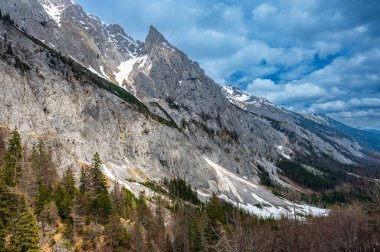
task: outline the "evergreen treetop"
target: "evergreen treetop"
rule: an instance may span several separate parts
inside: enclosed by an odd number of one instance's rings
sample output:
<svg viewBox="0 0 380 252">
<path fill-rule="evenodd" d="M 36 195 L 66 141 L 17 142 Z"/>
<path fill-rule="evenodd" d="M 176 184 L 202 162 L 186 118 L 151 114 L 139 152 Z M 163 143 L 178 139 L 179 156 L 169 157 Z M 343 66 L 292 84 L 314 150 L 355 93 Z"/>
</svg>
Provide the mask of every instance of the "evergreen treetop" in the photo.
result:
<svg viewBox="0 0 380 252">
<path fill-rule="evenodd" d="M 22 151 L 21 140 L 19 132 L 15 129 L 11 134 L 8 145 L 5 155 L 4 172 L 3 171 L 4 180 L 5 184 L 12 187 L 17 185 L 21 177 L 22 169 Z"/>
</svg>

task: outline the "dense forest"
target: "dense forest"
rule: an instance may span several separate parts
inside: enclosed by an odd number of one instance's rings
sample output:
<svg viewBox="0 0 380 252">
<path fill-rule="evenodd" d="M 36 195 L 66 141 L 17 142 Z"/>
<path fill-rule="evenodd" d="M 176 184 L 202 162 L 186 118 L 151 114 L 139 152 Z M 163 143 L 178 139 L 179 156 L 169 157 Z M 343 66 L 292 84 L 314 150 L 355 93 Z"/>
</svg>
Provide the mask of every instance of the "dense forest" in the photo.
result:
<svg viewBox="0 0 380 252">
<path fill-rule="evenodd" d="M 58 171 L 56 161 L 57 155 L 47 143 L 40 141 L 30 148 L 24 145 L 17 130 L 8 133 L 2 129 L 0 136 L 0 251 L 55 251 L 63 248 L 69 251 L 376 251 L 380 249 L 380 193 L 373 193 L 370 199 L 362 203 L 354 202 L 347 206 L 333 206 L 329 216 L 314 218 L 307 217 L 302 221 L 284 217 L 279 220 L 263 219 L 253 216 L 214 196 L 205 204 L 200 202 L 195 191 L 182 178 L 168 178 L 159 183 L 148 181 L 141 183 L 155 193 L 149 197 L 143 191 L 137 196 L 113 181 L 108 181 L 101 171 L 101 161 L 99 154 L 95 153 L 91 165 L 83 165 L 76 167 L 68 167 L 62 172 Z M 268 174 L 261 170 L 262 181 L 268 186 L 272 186 Z M 296 166 L 288 169 L 298 169 Z"/>
</svg>

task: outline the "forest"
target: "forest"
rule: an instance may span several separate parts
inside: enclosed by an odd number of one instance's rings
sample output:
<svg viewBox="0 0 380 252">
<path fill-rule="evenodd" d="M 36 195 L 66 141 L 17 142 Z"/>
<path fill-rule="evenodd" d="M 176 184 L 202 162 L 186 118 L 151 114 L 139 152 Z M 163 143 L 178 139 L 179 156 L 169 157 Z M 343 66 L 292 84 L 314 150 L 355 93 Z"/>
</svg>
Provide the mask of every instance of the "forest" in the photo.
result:
<svg viewBox="0 0 380 252">
<path fill-rule="evenodd" d="M 107 180 L 101 170 L 102 161 L 98 153 L 94 153 L 91 165 L 80 164 L 76 167 L 68 167 L 62 172 L 58 170 L 56 151 L 46 142 L 40 140 L 31 147 L 24 145 L 18 131 L 0 130 L 0 251 L 55 251 L 61 249 L 72 251 L 378 251 L 380 247 L 380 196 L 377 190 L 367 201 L 356 201 L 346 205 L 338 204 L 330 205 L 331 211 L 328 216 L 314 218 L 306 216 L 303 220 L 286 217 L 278 220 L 257 218 L 241 210 L 213 195 L 207 203 L 200 202 L 194 189 L 182 178 L 166 178 L 160 183 L 149 181 L 144 182 L 145 187 L 155 193 L 149 196 L 143 191 L 137 196 L 114 181 Z M 263 182 L 270 186 L 269 176 L 261 171 Z M 318 197 L 326 197 L 327 194 L 318 194 Z"/>
</svg>

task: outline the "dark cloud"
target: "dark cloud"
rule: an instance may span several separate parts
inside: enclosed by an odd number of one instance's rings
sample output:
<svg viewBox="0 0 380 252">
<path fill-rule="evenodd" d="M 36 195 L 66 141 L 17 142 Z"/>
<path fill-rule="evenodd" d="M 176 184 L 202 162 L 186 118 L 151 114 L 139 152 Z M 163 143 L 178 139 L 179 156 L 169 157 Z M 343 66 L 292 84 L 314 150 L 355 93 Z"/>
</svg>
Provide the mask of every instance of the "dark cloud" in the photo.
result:
<svg viewBox="0 0 380 252">
<path fill-rule="evenodd" d="M 226 0 L 222 1 L 192 0 L 185 1 L 163 0 L 154 1 L 142 0 L 107 0 L 101 1 L 77 0 L 88 11 L 100 16 L 105 22 L 122 24 L 133 37 L 144 40 L 149 24 L 154 25 L 177 47 L 189 54 L 190 58 L 197 60 L 210 76 L 222 84 L 232 84 L 246 89 L 251 93 L 266 97 L 273 102 L 301 112 L 312 113 L 322 112 L 356 127 L 380 127 L 380 105 L 377 99 L 380 95 L 380 1 L 376 0 L 361 1 L 357 0 L 290 0 L 286 1 L 278 0 L 257 1 L 245 0 Z"/>
</svg>

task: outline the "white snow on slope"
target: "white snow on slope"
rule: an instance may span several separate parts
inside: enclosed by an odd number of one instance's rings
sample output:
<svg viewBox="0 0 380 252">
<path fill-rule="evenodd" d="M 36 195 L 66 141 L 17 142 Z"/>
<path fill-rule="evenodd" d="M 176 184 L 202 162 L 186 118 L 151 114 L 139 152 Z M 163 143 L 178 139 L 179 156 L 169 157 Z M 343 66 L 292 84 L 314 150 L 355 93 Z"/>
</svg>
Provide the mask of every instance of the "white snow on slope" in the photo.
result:
<svg viewBox="0 0 380 252">
<path fill-rule="evenodd" d="M 210 166 L 214 168 L 217 172 L 225 177 L 225 176 L 229 176 L 252 187 L 254 188 L 258 188 L 258 186 L 249 181 L 242 178 L 229 171 L 221 166 L 213 162 L 206 157 L 203 157 Z M 224 184 L 223 186 L 225 187 L 226 185 Z"/>
<path fill-rule="evenodd" d="M 108 75 L 103 75 L 103 74 L 98 72 L 91 66 L 87 68 L 89 70 L 95 74 L 102 78 L 109 79 L 107 76 Z M 102 67 L 101 65 L 101 69 L 102 71 Z"/>
<path fill-rule="evenodd" d="M 227 86 L 223 86 L 222 88 L 224 89 L 227 94 L 226 96 L 230 101 L 230 102 L 234 104 L 235 102 L 236 101 L 241 102 L 245 102 L 249 100 L 250 98 L 250 96 L 248 94 L 244 93 L 239 94 L 235 94 L 233 89 L 231 87 Z"/>
<path fill-rule="evenodd" d="M 315 216 L 328 215 L 329 210 L 291 202 L 277 197 L 278 204 L 273 204 L 258 195 L 264 189 L 247 180 L 240 177 L 229 171 L 205 157 L 203 157 L 210 166 L 213 167 L 216 173 L 218 190 L 221 194 L 218 197 L 227 201 L 238 207 L 258 216 L 265 218 L 273 218 L 277 219 L 284 217 L 294 218 L 295 215 L 297 219 L 303 220 L 305 216 L 310 215 Z M 238 193 L 238 187 L 234 184 L 239 182 L 241 182 L 249 186 L 242 190 L 246 191 L 249 190 L 252 197 L 253 201 L 249 202 L 249 200 L 244 202 Z M 207 198 L 207 194 L 198 190 L 198 195 L 202 196 L 202 198 Z M 234 200 L 227 196 L 228 192 L 232 192 L 234 196 Z M 254 202 L 258 202 L 259 203 L 253 206 Z M 222 193 L 226 191 L 226 194 Z M 208 195 L 209 198 L 212 195 Z"/>
<path fill-rule="evenodd" d="M 280 152 L 282 156 L 289 160 L 291 160 L 291 157 L 287 154 L 284 152 L 283 147 L 284 146 L 276 146 L 277 148 Z"/>
<path fill-rule="evenodd" d="M 56 22 L 59 27 L 61 27 L 61 22 L 60 24 L 61 19 L 61 15 L 66 6 L 62 5 L 55 5 L 52 3 L 48 1 L 44 1 L 42 2 L 41 3 L 42 7 L 43 7 L 48 15 Z"/>
<path fill-rule="evenodd" d="M 107 167 L 107 166 L 103 164 L 101 167 L 102 169 L 102 171 L 106 177 L 107 177 L 112 181 L 116 181 L 122 186 L 131 191 L 132 190 L 130 186 L 124 181 L 120 179 L 118 179 L 115 172 L 111 167 Z"/>
<path fill-rule="evenodd" d="M 110 80 L 106 73 L 105 72 L 104 66 L 100 66 L 100 69 L 102 76 L 108 80 Z"/>
<path fill-rule="evenodd" d="M 140 57 L 135 57 L 121 63 L 118 67 L 119 72 L 115 73 L 115 78 L 118 84 L 121 85 L 123 84 L 123 81 L 128 79 L 129 75 L 133 69 L 133 67 L 136 63 L 140 63 L 141 64 L 146 62 L 147 56 L 144 56 Z"/>
</svg>

